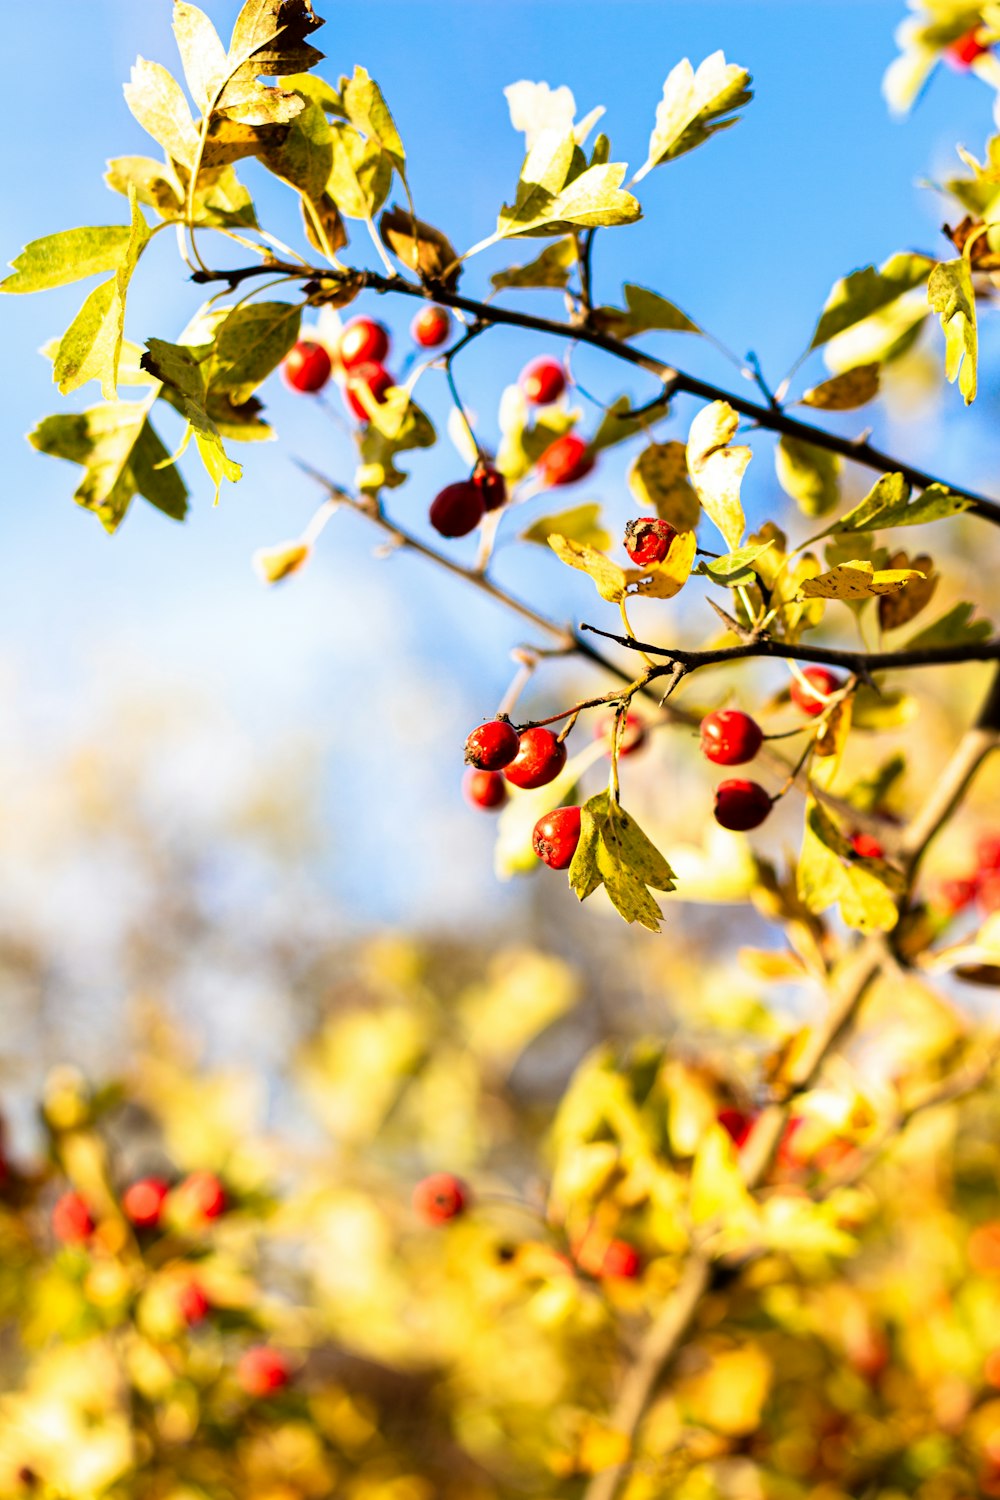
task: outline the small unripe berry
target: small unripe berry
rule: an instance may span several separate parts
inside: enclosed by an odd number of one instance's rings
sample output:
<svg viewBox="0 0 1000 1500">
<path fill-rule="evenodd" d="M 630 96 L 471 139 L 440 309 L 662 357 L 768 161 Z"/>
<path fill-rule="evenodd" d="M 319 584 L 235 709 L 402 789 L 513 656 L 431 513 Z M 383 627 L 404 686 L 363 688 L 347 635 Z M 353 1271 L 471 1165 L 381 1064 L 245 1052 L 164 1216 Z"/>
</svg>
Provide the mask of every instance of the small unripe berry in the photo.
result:
<svg viewBox="0 0 1000 1500">
<path fill-rule="evenodd" d="M 258 1399 L 263 1398 L 285 1387 L 290 1380 L 291 1372 L 288 1360 L 277 1350 L 264 1345 L 252 1347 L 244 1352 L 236 1366 L 236 1378 L 247 1395 Z"/>
<path fill-rule="evenodd" d="M 450 315 L 445 308 L 435 305 L 430 305 L 418 312 L 412 321 L 410 327 L 411 336 L 414 342 L 423 348 L 435 348 L 444 344 L 449 337 L 451 322 Z"/>
<path fill-rule="evenodd" d="M 162 1214 L 163 1206 L 169 1191 L 168 1182 L 158 1177 L 146 1177 L 135 1181 L 126 1188 L 122 1195 L 122 1209 L 126 1217 L 136 1228 L 153 1228 L 159 1224 Z"/>
<path fill-rule="evenodd" d="M 537 461 L 536 468 L 541 479 L 546 486 L 553 487 L 571 484 L 585 477 L 594 468 L 595 458 L 588 450 L 587 444 L 574 433 L 567 433 L 550 444 L 543 452 Z"/>
<path fill-rule="evenodd" d="M 980 28 L 974 27 L 954 41 L 946 48 L 945 55 L 950 64 L 958 71 L 967 71 L 971 64 L 990 50 L 989 45 L 980 39 Z"/>
<path fill-rule="evenodd" d="M 797 678 L 793 679 L 790 690 L 790 697 L 793 704 L 810 717 L 819 716 L 826 708 L 828 698 L 842 687 L 841 679 L 827 667 L 815 665 L 804 669 L 802 676 L 811 687 L 807 687 Z"/>
<path fill-rule="evenodd" d="M 373 362 L 363 362 L 352 366 L 348 373 L 346 382 L 343 388 L 343 398 L 347 407 L 359 421 L 366 422 L 370 420 L 369 412 L 360 394 L 363 388 L 367 389 L 376 404 L 382 404 L 388 391 L 395 383 L 392 376 L 381 364 Z"/>
<path fill-rule="evenodd" d="M 216 1175 L 208 1171 L 195 1171 L 183 1180 L 175 1191 L 185 1217 L 189 1216 L 195 1220 L 211 1221 L 223 1214 L 227 1207 L 227 1197 L 224 1187 Z"/>
<path fill-rule="evenodd" d="M 508 787 L 503 775 L 499 771 L 480 770 L 470 767 L 464 774 L 462 788 L 466 801 L 472 806 L 485 811 L 494 811 L 500 809 L 508 799 Z"/>
<path fill-rule="evenodd" d="M 201 1285 L 195 1279 L 184 1283 L 178 1291 L 177 1300 L 178 1313 L 188 1327 L 194 1326 L 204 1320 L 210 1309 L 210 1302 Z"/>
<path fill-rule="evenodd" d="M 662 562 L 666 557 L 676 533 L 675 528 L 666 521 L 653 517 L 633 519 L 627 523 L 624 535 L 625 548 L 632 562 L 639 567 L 649 567 Z"/>
<path fill-rule="evenodd" d="M 439 534 L 447 538 L 462 537 L 472 532 L 482 519 L 484 512 L 483 496 L 480 487 L 470 479 L 450 484 L 440 491 L 430 506 L 429 515 L 430 523 Z"/>
<path fill-rule="evenodd" d="M 619 758 L 633 754 L 645 745 L 647 736 L 646 725 L 642 717 L 628 712 L 619 742 Z M 603 716 L 594 724 L 594 739 L 603 739 L 608 743 L 606 753 L 610 758 L 614 732 L 615 715 L 611 713 Z"/>
<path fill-rule="evenodd" d="M 494 771 L 501 770 L 513 760 L 519 749 L 519 734 L 507 719 L 496 718 L 481 725 L 470 733 L 465 743 L 465 759 L 468 764 L 481 770 Z"/>
<path fill-rule="evenodd" d="M 727 1107 L 719 1111 L 717 1115 L 717 1121 L 727 1132 L 737 1148 L 741 1149 L 751 1134 L 755 1121 L 754 1115 L 733 1107 Z"/>
<path fill-rule="evenodd" d="M 505 477 L 491 465 L 481 461 L 473 472 L 472 481 L 480 490 L 485 511 L 489 512 L 501 508 L 507 501 L 507 489 Z"/>
<path fill-rule="evenodd" d="M 417 1183 L 413 1191 L 412 1206 L 415 1212 L 427 1223 L 435 1226 L 449 1222 L 463 1213 L 471 1200 L 471 1195 L 465 1183 L 451 1173 L 434 1173 Z"/>
<path fill-rule="evenodd" d="M 571 864 L 579 841 L 581 829 L 581 810 L 579 806 L 566 806 L 554 810 L 538 820 L 533 831 L 532 845 L 536 856 L 549 867 L 558 870 L 567 869 Z"/>
<path fill-rule="evenodd" d="M 312 340 L 300 340 L 293 347 L 283 361 L 282 372 L 287 384 L 295 391 L 301 393 L 316 393 L 325 386 L 331 375 L 332 363 L 327 349 L 321 344 Z"/>
<path fill-rule="evenodd" d="M 520 734 L 518 754 L 503 772 L 508 781 L 521 789 L 535 789 L 548 784 L 561 772 L 566 763 L 567 753 L 565 745 L 547 728 L 539 727 L 525 730 Z"/>
<path fill-rule="evenodd" d="M 341 332 L 337 348 L 339 359 L 344 368 L 349 370 L 367 362 L 381 364 L 389 354 L 389 333 L 381 323 L 366 317 L 359 317 L 349 321 Z"/>
<path fill-rule="evenodd" d="M 702 752 L 709 761 L 722 765 L 739 765 L 753 760 L 759 751 L 763 740 L 763 733 L 756 721 L 750 716 L 740 710 L 720 710 L 707 714 L 700 725 L 700 741 Z"/>
<path fill-rule="evenodd" d="M 863 831 L 857 831 L 850 835 L 850 843 L 854 852 L 859 858 L 884 860 L 885 854 L 884 847 L 876 837 Z"/>
<path fill-rule="evenodd" d="M 52 1212 L 52 1227 L 56 1238 L 66 1244 L 83 1244 L 94 1231 L 95 1223 L 87 1203 L 80 1194 L 74 1191 L 69 1191 L 61 1196 L 54 1205 Z"/>
<path fill-rule="evenodd" d="M 545 355 L 530 362 L 522 371 L 519 377 L 519 384 L 524 395 L 528 402 L 534 405 L 547 405 L 557 400 L 566 388 L 566 378 L 563 366 L 557 359 Z"/>
<path fill-rule="evenodd" d="M 772 798 L 763 787 L 753 781 L 737 779 L 730 779 L 720 783 L 716 790 L 714 812 L 715 819 L 722 827 L 732 831 L 746 832 L 760 826 L 766 819 L 772 807 Z"/>
</svg>

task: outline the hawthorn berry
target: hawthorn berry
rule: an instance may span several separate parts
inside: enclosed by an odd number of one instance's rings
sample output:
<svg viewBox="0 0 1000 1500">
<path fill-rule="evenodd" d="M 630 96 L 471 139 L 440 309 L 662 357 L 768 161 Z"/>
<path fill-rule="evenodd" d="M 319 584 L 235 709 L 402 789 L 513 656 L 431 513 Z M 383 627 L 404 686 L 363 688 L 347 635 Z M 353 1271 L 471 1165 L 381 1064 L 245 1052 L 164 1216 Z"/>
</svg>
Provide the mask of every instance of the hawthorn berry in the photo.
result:
<svg viewBox="0 0 1000 1500">
<path fill-rule="evenodd" d="M 55 1237 L 65 1244 L 83 1244 L 94 1231 L 95 1223 L 88 1205 L 81 1195 L 74 1191 L 68 1191 L 57 1200 L 52 1211 L 52 1226 Z"/>
<path fill-rule="evenodd" d="M 506 781 L 500 771 L 480 770 L 470 767 L 464 774 L 462 788 L 466 800 L 471 806 L 487 811 L 497 810 L 505 804 L 509 795 Z"/>
<path fill-rule="evenodd" d="M 222 1215 L 228 1206 L 227 1196 L 221 1181 L 214 1173 L 207 1171 L 197 1171 L 188 1175 L 178 1186 L 176 1193 L 185 1214 L 196 1220 L 210 1221 Z"/>
<path fill-rule="evenodd" d="M 977 877 L 952 877 L 941 880 L 938 889 L 939 902 L 950 914 L 954 915 L 968 907 L 976 898 L 979 891 L 980 882 Z"/>
<path fill-rule="evenodd" d="M 177 1310 L 186 1325 L 192 1327 L 204 1320 L 210 1309 L 210 1302 L 204 1290 L 196 1280 L 186 1281 L 179 1289 L 177 1296 Z"/>
<path fill-rule="evenodd" d="M 158 1177 L 146 1177 L 135 1181 L 127 1187 L 122 1195 L 121 1205 L 126 1218 L 137 1228 L 154 1228 L 160 1223 L 164 1204 L 169 1192 L 169 1187 L 166 1181 Z"/>
<path fill-rule="evenodd" d="M 883 846 L 875 836 L 862 831 L 857 831 L 850 835 L 850 843 L 854 852 L 858 857 L 866 859 L 884 859 L 885 853 Z"/>
<path fill-rule="evenodd" d="M 766 819 L 774 802 L 766 790 L 756 782 L 738 779 L 730 779 L 720 783 L 716 789 L 714 811 L 715 819 L 722 827 L 732 831 L 746 832 L 760 826 Z"/>
<path fill-rule="evenodd" d="M 537 461 L 536 467 L 539 475 L 545 485 L 551 487 L 571 484 L 585 477 L 594 468 L 595 460 L 584 440 L 573 433 L 568 433 L 553 441 L 543 452 Z"/>
<path fill-rule="evenodd" d="M 633 754 L 645 745 L 647 736 L 646 722 L 636 714 L 628 713 L 619 740 L 619 758 Z M 608 747 L 606 753 L 610 758 L 616 716 L 612 713 L 603 716 L 594 724 L 594 738 L 606 741 Z"/>
<path fill-rule="evenodd" d="M 388 391 L 395 383 L 393 377 L 379 362 L 362 362 L 352 366 L 348 372 L 347 379 L 343 389 L 343 399 L 348 408 L 359 421 L 366 422 L 370 420 L 369 412 L 360 393 L 365 387 L 377 404 L 382 404 Z"/>
<path fill-rule="evenodd" d="M 965 71 L 980 57 L 991 50 L 989 44 L 980 39 L 980 28 L 974 27 L 948 45 L 945 54 L 950 64 L 959 71 Z"/>
<path fill-rule="evenodd" d="M 790 691 L 790 697 L 793 704 L 810 717 L 819 716 L 826 708 L 828 698 L 842 687 L 841 679 L 829 669 L 823 666 L 815 665 L 803 669 L 802 676 L 810 686 L 808 687 L 797 677 L 793 679 Z"/>
<path fill-rule="evenodd" d="M 484 513 L 483 490 L 471 479 L 450 484 L 440 491 L 430 506 L 429 513 L 430 523 L 439 534 L 447 538 L 462 537 L 472 532 L 482 519 Z"/>
<path fill-rule="evenodd" d="M 628 1242 L 618 1238 L 597 1244 L 585 1237 L 574 1247 L 573 1252 L 577 1265 L 591 1277 L 630 1280 L 638 1277 L 642 1269 L 642 1259 L 638 1250 Z"/>
<path fill-rule="evenodd" d="M 461 1215 L 469 1205 L 471 1198 L 468 1186 L 453 1174 L 443 1172 L 430 1175 L 416 1184 L 412 1197 L 412 1208 L 427 1223 L 435 1226 L 446 1223 Z"/>
<path fill-rule="evenodd" d="M 251 1347 L 243 1353 L 236 1367 L 236 1378 L 246 1394 L 255 1398 L 263 1398 L 283 1388 L 290 1382 L 291 1370 L 287 1358 L 277 1350 L 265 1345 Z"/>
<path fill-rule="evenodd" d="M 559 774 L 565 765 L 567 757 L 566 745 L 549 729 L 542 727 L 525 729 L 520 735 L 518 752 L 512 762 L 506 766 L 503 773 L 509 782 L 522 789 L 535 789 L 548 784 Z"/>
<path fill-rule="evenodd" d="M 419 311 L 413 319 L 410 326 L 411 337 L 416 344 L 425 348 L 435 348 L 444 344 L 449 337 L 451 322 L 450 314 L 445 308 L 435 305 L 429 305 Z"/>
<path fill-rule="evenodd" d="M 564 368 L 558 360 L 550 356 L 543 356 L 532 361 L 523 369 L 519 377 L 519 385 L 527 401 L 534 405 L 547 405 L 556 401 L 566 388 L 566 378 Z"/>
<path fill-rule="evenodd" d="M 676 533 L 675 528 L 668 522 L 655 517 L 632 519 L 626 525 L 624 536 L 624 546 L 632 562 L 639 567 L 649 567 L 662 562 L 666 557 Z"/>
<path fill-rule="evenodd" d="M 501 770 L 513 760 L 519 750 L 519 734 L 506 718 L 496 718 L 482 724 L 470 733 L 465 743 L 465 762 L 479 770 L 496 771 Z"/>
<path fill-rule="evenodd" d="M 567 869 L 571 863 L 579 841 L 581 829 L 581 810 L 579 806 L 567 806 L 556 809 L 540 818 L 535 825 L 532 838 L 532 846 L 537 857 L 551 868 L 558 870 Z"/>
<path fill-rule="evenodd" d="M 738 1150 L 742 1148 L 751 1134 L 756 1118 L 751 1114 L 734 1107 L 725 1107 L 717 1113 L 717 1120 L 733 1141 Z"/>
<path fill-rule="evenodd" d="M 325 386 L 331 375 L 332 362 L 326 347 L 317 341 L 302 339 L 295 344 L 283 361 L 282 372 L 287 384 L 295 391 L 301 393 L 316 393 Z"/>
<path fill-rule="evenodd" d="M 995 871 L 1000 870 L 1000 833 L 993 832 L 982 835 L 976 842 L 976 861 L 979 871 Z"/>
<path fill-rule="evenodd" d="M 480 461 L 473 472 L 472 481 L 480 490 L 485 511 L 490 512 L 501 508 L 507 501 L 507 489 L 505 477 L 490 464 Z"/>
<path fill-rule="evenodd" d="M 754 760 L 763 742 L 763 731 L 752 717 L 739 710 L 719 710 L 707 714 L 700 725 L 700 743 L 702 752 L 709 761 L 722 765 L 738 765 Z"/>
<path fill-rule="evenodd" d="M 347 371 L 367 363 L 381 364 L 388 355 L 390 342 L 388 330 L 379 322 L 364 316 L 351 319 L 343 328 L 338 341 L 337 351 L 341 364 Z"/>
</svg>

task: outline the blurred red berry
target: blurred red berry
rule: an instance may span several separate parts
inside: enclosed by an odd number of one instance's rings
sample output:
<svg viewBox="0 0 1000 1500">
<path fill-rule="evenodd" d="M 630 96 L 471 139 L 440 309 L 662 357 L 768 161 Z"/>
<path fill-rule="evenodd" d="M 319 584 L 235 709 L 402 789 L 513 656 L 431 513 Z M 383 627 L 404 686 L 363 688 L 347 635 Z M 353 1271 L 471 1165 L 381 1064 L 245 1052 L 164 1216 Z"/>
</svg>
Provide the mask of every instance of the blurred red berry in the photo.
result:
<svg viewBox="0 0 1000 1500">
<path fill-rule="evenodd" d="M 992 871 L 983 874 L 978 881 L 977 890 L 977 898 L 981 908 L 987 916 L 1000 910 L 1000 871 Z"/>
<path fill-rule="evenodd" d="M 546 448 L 537 461 L 537 471 L 544 484 L 550 487 L 572 484 L 584 477 L 594 469 L 595 460 L 583 439 L 572 433 L 568 433 L 557 439 Z"/>
<path fill-rule="evenodd" d="M 507 489 L 505 477 L 490 464 L 480 461 L 473 472 L 472 481 L 480 490 L 485 511 L 490 512 L 501 508 L 507 502 Z"/>
<path fill-rule="evenodd" d="M 806 687 L 798 678 L 794 678 L 790 690 L 791 702 L 804 713 L 814 718 L 823 712 L 827 706 L 826 700 L 842 686 L 841 679 L 826 667 L 820 666 L 811 666 L 803 669 L 802 676 L 810 685 L 811 689 Z"/>
<path fill-rule="evenodd" d="M 727 1107 L 718 1112 L 717 1121 L 725 1129 L 739 1150 L 743 1147 L 750 1135 L 754 1124 L 754 1116 L 746 1112 L 733 1107 Z"/>
<path fill-rule="evenodd" d="M 588 1274 L 596 1278 L 635 1280 L 640 1274 L 642 1269 L 642 1259 L 638 1250 L 628 1242 L 620 1239 L 614 1239 L 601 1243 L 585 1237 L 573 1249 L 577 1265 Z"/>
<path fill-rule="evenodd" d="M 855 854 L 860 858 L 881 860 L 886 856 L 883 846 L 875 836 L 862 831 L 858 831 L 851 834 L 850 843 Z"/>
<path fill-rule="evenodd" d="M 760 784 L 748 780 L 730 779 L 719 784 L 716 790 L 714 810 L 715 819 L 722 827 L 732 831 L 746 832 L 756 828 L 764 822 L 771 810 L 773 799 Z"/>
<path fill-rule="evenodd" d="M 209 1222 L 222 1215 L 227 1207 L 227 1195 L 221 1182 L 216 1175 L 208 1171 L 197 1171 L 188 1175 L 176 1190 L 186 1209 L 195 1217 Z"/>
<path fill-rule="evenodd" d="M 519 377 L 519 384 L 528 402 L 534 405 L 547 405 L 557 400 L 566 388 L 566 378 L 563 366 L 556 358 L 544 356 L 534 360 L 524 367 Z"/>
<path fill-rule="evenodd" d="M 359 421 L 366 422 L 370 420 L 370 416 L 361 394 L 362 390 L 367 389 L 376 404 L 382 404 L 388 391 L 394 384 L 393 377 L 382 365 L 374 362 L 363 362 L 352 366 L 348 373 L 346 382 L 343 388 L 343 398 L 348 408 Z"/>
<path fill-rule="evenodd" d="M 472 806 L 481 810 L 492 811 L 500 809 L 507 802 L 509 793 L 504 776 L 500 772 L 470 768 L 464 774 L 462 788 L 466 801 Z"/>
<path fill-rule="evenodd" d="M 578 805 L 558 808 L 539 819 L 534 827 L 532 843 L 536 856 L 549 867 L 558 870 L 567 869 L 571 863 L 579 841 L 581 829 L 581 810 Z"/>
<path fill-rule="evenodd" d="M 451 322 L 450 314 L 445 308 L 435 305 L 430 305 L 419 311 L 413 319 L 410 326 L 411 337 L 416 344 L 425 348 L 435 348 L 444 344 L 449 337 Z"/>
<path fill-rule="evenodd" d="M 470 733 L 465 743 L 465 761 L 470 765 L 482 770 L 494 771 L 502 769 L 512 761 L 518 752 L 520 741 L 518 733 L 507 719 L 497 718 L 482 724 Z"/>
<path fill-rule="evenodd" d="M 52 1211 L 52 1228 L 57 1239 L 68 1245 L 84 1243 L 94 1231 L 95 1223 L 88 1205 L 81 1195 L 73 1190 L 62 1195 L 55 1204 Z"/>
<path fill-rule="evenodd" d="M 482 519 L 484 512 L 483 496 L 480 487 L 470 479 L 450 484 L 440 491 L 430 506 L 429 517 L 431 524 L 438 533 L 447 538 L 459 538 L 472 532 Z"/>
<path fill-rule="evenodd" d="M 435 1226 L 449 1222 L 463 1213 L 470 1203 L 470 1193 L 466 1185 L 453 1174 L 443 1172 L 430 1175 L 416 1184 L 412 1197 L 412 1206 L 417 1215 L 427 1223 Z"/>
<path fill-rule="evenodd" d="M 183 1284 L 178 1291 L 177 1300 L 178 1312 L 187 1326 L 191 1327 L 203 1321 L 209 1312 L 211 1304 L 203 1289 L 197 1281 L 191 1280 Z"/>
<path fill-rule="evenodd" d="M 645 721 L 636 714 L 628 712 L 619 742 L 619 756 L 623 757 L 633 754 L 646 744 L 647 732 Z M 594 724 L 594 739 L 604 740 L 607 744 L 606 754 L 610 757 L 616 716 L 613 712 L 601 716 Z"/>
<path fill-rule="evenodd" d="M 287 384 L 295 391 L 301 393 L 316 393 L 325 386 L 331 375 L 332 363 L 328 351 L 322 344 L 312 340 L 300 340 L 292 348 L 282 364 L 282 371 Z"/>
<path fill-rule="evenodd" d="M 388 331 L 381 323 L 366 317 L 359 317 L 349 321 L 343 328 L 338 341 L 338 355 L 343 368 L 350 370 L 367 363 L 381 364 L 388 355 L 390 342 Z"/>
<path fill-rule="evenodd" d="M 787 1170 L 795 1170 L 806 1164 L 808 1156 L 800 1151 L 796 1144 L 796 1139 L 805 1123 L 804 1117 L 792 1116 L 786 1124 L 779 1143 L 776 1156 L 777 1164 Z"/>
<path fill-rule="evenodd" d="M 261 1345 L 246 1350 L 239 1360 L 236 1369 L 236 1378 L 247 1395 L 256 1398 L 263 1398 L 283 1388 L 289 1383 L 291 1372 L 287 1357 L 269 1346 Z"/>
<path fill-rule="evenodd" d="M 752 717 L 739 710 L 720 710 L 707 714 L 700 725 L 700 741 L 702 752 L 714 764 L 729 765 L 743 764 L 754 759 L 763 743 L 763 732 Z"/>
<path fill-rule="evenodd" d="M 146 1177 L 135 1181 L 126 1188 L 122 1196 L 122 1208 L 125 1215 L 136 1228 L 151 1228 L 157 1226 L 160 1221 L 164 1203 L 168 1195 L 169 1187 L 166 1181 L 158 1177 Z"/>
<path fill-rule="evenodd" d="M 631 519 L 626 526 L 624 536 L 624 545 L 629 557 L 636 566 L 646 568 L 661 563 L 666 557 L 676 533 L 675 528 L 666 521 L 653 517 Z"/>
<path fill-rule="evenodd" d="M 539 727 L 526 729 L 520 734 L 518 753 L 503 773 L 509 782 L 522 789 L 535 789 L 548 784 L 561 772 L 568 756 L 565 745 L 550 729 Z"/>
<path fill-rule="evenodd" d="M 952 914 L 962 911 L 976 899 L 979 890 L 980 880 L 975 877 L 951 877 L 940 881 L 937 894 L 941 905 Z"/>
<path fill-rule="evenodd" d="M 965 71 L 980 57 L 991 50 L 989 44 L 980 39 L 980 27 L 974 27 L 954 41 L 946 48 L 945 55 L 950 64 L 958 71 Z"/>
<path fill-rule="evenodd" d="M 1000 870 L 1000 833 L 992 832 L 980 836 L 976 843 L 976 861 L 980 871 L 993 871 Z"/>
</svg>

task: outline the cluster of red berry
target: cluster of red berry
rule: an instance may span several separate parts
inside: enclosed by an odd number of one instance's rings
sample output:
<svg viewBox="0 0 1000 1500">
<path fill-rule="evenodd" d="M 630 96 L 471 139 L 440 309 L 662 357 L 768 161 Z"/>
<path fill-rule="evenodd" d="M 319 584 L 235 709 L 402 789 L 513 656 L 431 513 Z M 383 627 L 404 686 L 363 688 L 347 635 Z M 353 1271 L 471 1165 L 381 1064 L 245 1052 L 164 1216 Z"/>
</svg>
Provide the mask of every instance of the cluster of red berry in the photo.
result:
<svg viewBox="0 0 1000 1500">
<path fill-rule="evenodd" d="M 965 72 L 981 57 L 991 51 L 991 44 L 982 38 L 982 27 L 976 26 L 966 32 L 948 45 L 945 51 L 945 55 L 950 64 L 958 71 Z"/>
<path fill-rule="evenodd" d="M 230 1203 L 220 1178 L 208 1171 L 195 1171 L 173 1186 L 159 1176 L 148 1176 L 135 1180 L 121 1192 L 120 1212 L 140 1237 L 140 1243 L 167 1229 L 190 1232 L 205 1228 L 225 1213 Z M 247 1395 L 258 1399 L 285 1387 L 291 1378 L 291 1366 L 286 1356 L 268 1345 L 256 1345 L 245 1350 L 236 1364 L 236 1380 Z M 67 1246 L 87 1246 L 99 1232 L 98 1218 L 82 1193 L 69 1190 L 59 1198 L 52 1209 L 52 1227 L 55 1237 Z M 204 1321 L 212 1311 L 212 1302 L 202 1283 L 193 1275 L 176 1281 L 175 1304 L 177 1315 L 188 1328 Z"/>
<path fill-rule="evenodd" d="M 377 404 L 382 403 L 389 388 L 395 383 L 385 364 L 390 349 L 390 335 L 384 324 L 363 316 L 351 320 L 343 328 L 338 339 L 335 354 L 344 400 L 349 411 L 361 422 L 368 422 L 370 413 L 361 394 L 364 389 Z M 304 338 L 298 341 L 283 361 L 283 374 L 290 387 L 300 394 L 316 394 L 324 388 L 334 372 L 334 360 L 325 344 L 315 339 Z M 411 336 L 419 347 L 435 348 L 444 344 L 450 335 L 451 319 L 446 309 L 430 304 L 416 315 L 411 325 Z"/>
<path fill-rule="evenodd" d="M 986 916 L 1000 910 L 1000 833 L 990 832 L 980 836 L 976 842 L 974 854 L 975 862 L 967 874 L 946 878 L 940 882 L 937 893 L 940 903 L 952 915 L 970 906 L 974 901 Z"/>
</svg>

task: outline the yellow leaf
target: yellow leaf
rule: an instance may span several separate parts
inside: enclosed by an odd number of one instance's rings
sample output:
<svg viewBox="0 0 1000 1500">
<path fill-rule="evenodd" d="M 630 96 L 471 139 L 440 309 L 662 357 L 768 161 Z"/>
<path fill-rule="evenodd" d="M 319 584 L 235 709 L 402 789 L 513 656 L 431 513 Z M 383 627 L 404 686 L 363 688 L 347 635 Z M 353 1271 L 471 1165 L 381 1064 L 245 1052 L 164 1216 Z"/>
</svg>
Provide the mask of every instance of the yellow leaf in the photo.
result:
<svg viewBox="0 0 1000 1500">
<path fill-rule="evenodd" d="M 731 1436 L 753 1433 L 759 1425 L 762 1409 L 770 1390 L 773 1372 L 770 1360 L 757 1345 L 748 1344 L 742 1348 L 726 1350 L 716 1354 L 707 1368 L 679 1383 L 677 1394 L 682 1406 L 699 1423 Z"/>
<path fill-rule="evenodd" d="M 651 511 L 680 531 L 693 530 L 697 525 L 700 513 L 700 504 L 688 478 L 685 445 L 676 440 L 664 443 L 651 443 L 638 455 L 628 470 L 627 481 L 630 491 L 644 511 Z"/>
<path fill-rule="evenodd" d="M 296 572 L 302 568 L 311 555 L 311 547 L 306 543 L 299 541 L 290 541 L 267 548 L 259 548 L 252 556 L 252 566 L 263 582 L 270 584 L 274 584 Z"/>
<path fill-rule="evenodd" d="M 745 520 L 740 495 L 741 481 L 752 456 L 750 448 L 744 446 L 730 447 L 730 443 L 737 430 L 739 419 L 735 410 L 725 402 L 717 401 L 700 410 L 691 425 L 686 453 L 689 472 L 700 502 L 710 518 L 720 531 L 731 549 L 739 547 L 745 528 Z"/>
<path fill-rule="evenodd" d="M 800 404 L 817 409 L 834 411 L 855 409 L 872 400 L 878 393 L 880 382 L 880 365 L 875 362 L 857 365 L 831 377 L 818 386 L 811 388 L 804 393 Z"/>
<path fill-rule="evenodd" d="M 628 574 L 618 565 L 594 548 L 576 542 L 562 535 L 555 534 L 548 537 L 548 543 L 556 554 L 565 564 L 588 574 L 593 580 L 601 596 L 611 602 L 620 602 L 625 596 Z"/>
<path fill-rule="evenodd" d="M 897 569 L 875 570 L 872 563 L 866 560 L 852 560 L 817 576 L 803 581 L 799 598 L 824 598 L 844 601 L 897 593 L 915 579 L 923 579 L 925 574 L 914 569 L 903 568 Z"/>
<path fill-rule="evenodd" d="M 662 562 L 644 570 L 625 569 L 625 577 L 629 585 L 635 585 L 636 591 L 641 597 L 668 599 L 674 597 L 684 585 L 690 575 L 696 551 L 696 533 L 692 530 L 678 533 L 672 540 L 666 557 Z"/>
<path fill-rule="evenodd" d="M 544 516 L 537 520 L 521 534 L 521 539 L 545 546 L 553 534 L 558 535 L 571 541 L 603 552 L 611 545 L 612 537 L 601 524 L 601 509 L 599 503 L 587 503 L 554 515 Z"/>
<path fill-rule="evenodd" d="M 756 1208 L 742 1177 L 737 1151 L 728 1133 L 720 1125 L 713 1125 L 703 1137 L 692 1166 L 690 1189 L 690 1209 L 693 1223 L 701 1224 L 720 1219 L 728 1229 L 750 1226 L 756 1219 Z"/>
</svg>

